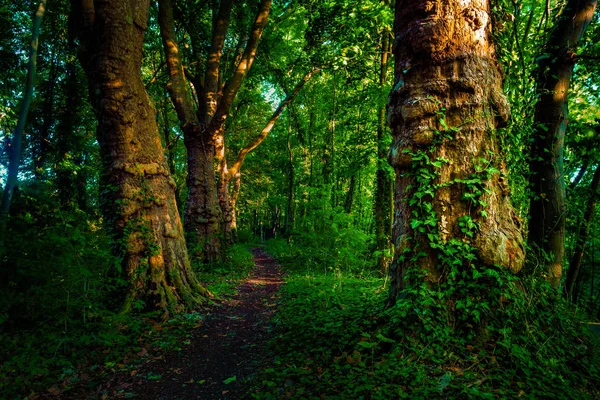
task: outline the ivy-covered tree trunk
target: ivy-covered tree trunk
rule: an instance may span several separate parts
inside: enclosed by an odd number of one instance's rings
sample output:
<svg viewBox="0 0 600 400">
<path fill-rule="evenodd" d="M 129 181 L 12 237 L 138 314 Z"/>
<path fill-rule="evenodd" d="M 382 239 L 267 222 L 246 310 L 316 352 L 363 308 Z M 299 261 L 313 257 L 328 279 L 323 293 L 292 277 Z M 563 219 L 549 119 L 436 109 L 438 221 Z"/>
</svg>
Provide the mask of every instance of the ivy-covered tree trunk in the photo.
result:
<svg viewBox="0 0 600 400">
<path fill-rule="evenodd" d="M 568 97 L 570 82 L 575 62 L 575 52 L 580 38 L 594 15 L 597 0 L 569 0 L 565 8 L 561 13 L 546 45 L 545 52 L 538 59 L 537 93 L 539 97 L 535 111 L 535 122 L 530 161 L 530 182 L 533 193 L 530 203 L 530 216 L 528 241 L 541 262 L 545 262 L 543 252 L 552 257 L 548 264 L 548 280 L 555 288 L 560 285 L 564 260 L 566 198 L 564 176 L 564 142 L 568 116 Z"/>
<path fill-rule="evenodd" d="M 517 272 L 522 268 L 524 256 L 523 241 L 519 222 L 511 205 L 503 157 L 495 136 L 495 128 L 508 119 L 509 106 L 502 92 L 502 74 L 491 39 L 491 18 L 488 0 L 434 2 L 423 0 L 398 0 L 396 4 L 395 31 L 395 83 L 388 103 L 388 120 L 392 129 L 393 139 L 389 159 L 396 172 L 395 217 L 393 232 L 395 254 L 391 269 L 391 304 L 395 302 L 406 287 L 425 281 L 432 286 L 459 274 L 475 277 L 478 271 L 498 265 Z"/>
<path fill-rule="evenodd" d="M 165 317 L 204 302 L 209 293 L 199 284 L 190 266 L 182 226 L 175 199 L 175 184 L 170 174 L 161 143 L 155 117 L 155 110 L 151 106 L 140 75 L 144 36 L 147 25 L 149 1 L 145 0 L 109 0 L 93 2 L 85 1 L 73 1 L 74 20 L 79 23 L 80 59 L 87 74 L 91 101 L 98 118 L 97 136 L 102 160 L 102 208 L 106 224 L 112 233 L 117 256 L 121 258 L 121 275 L 129 284 L 122 311 L 143 305 L 145 309 L 160 311 Z"/>
</svg>

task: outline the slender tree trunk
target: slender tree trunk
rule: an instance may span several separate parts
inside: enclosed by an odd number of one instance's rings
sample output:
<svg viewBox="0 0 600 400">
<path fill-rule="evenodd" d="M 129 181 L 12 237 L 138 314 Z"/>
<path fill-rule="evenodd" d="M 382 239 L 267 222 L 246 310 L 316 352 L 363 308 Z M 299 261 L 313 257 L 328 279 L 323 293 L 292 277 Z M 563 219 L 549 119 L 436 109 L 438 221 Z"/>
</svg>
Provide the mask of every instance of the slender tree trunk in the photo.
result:
<svg viewBox="0 0 600 400">
<path fill-rule="evenodd" d="M 374 203 L 375 218 L 376 250 L 380 253 L 378 257 L 378 265 L 381 272 L 385 275 L 389 269 L 390 257 L 387 253 L 391 253 L 390 244 L 391 234 L 392 204 L 392 179 L 385 164 L 387 164 L 387 149 L 384 143 L 386 132 L 385 105 L 379 105 L 378 110 L 377 141 L 377 159 L 376 182 L 375 205 Z M 383 31 L 382 38 L 379 83 L 379 87 L 384 87 L 387 82 L 388 66 L 389 56 L 391 51 L 390 38 L 390 33 L 387 29 Z"/>
<path fill-rule="evenodd" d="M 352 210 L 352 206 L 354 201 L 355 188 L 356 184 L 356 176 L 352 175 L 350 179 L 349 186 L 346 196 L 346 197 L 344 205 L 344 209 L 347 214 L 350 214 Z"/>
<path fill-rule="evenodd" d="M 36 71 L 39 32 L 42 18 L 46 9 L 46 0 L 42 0 L 39 4 L 33 19 L 30 53 L 24 95 L 21 105 L 18 121 L 11 142 L 7 181 L 4 189 L 2 202 L 0 206 L 0 243 L 4 240 L 5 227 L 9 212 L 12 198 L 18 179 L 18 172 L 21 156 L 22 137 L 32 97 Z"/>
<path fill-rule="evenodd" d="M 87 203 L 86 187 L 87 181 L 85 172 L 83 168 L 83 156 L 86 137 L 76 132 L 76 127 L 79 122 L 82 102 L 75 58 L 76 52 L 74 38 L 70 37 L 67 54 L 69 59 L 66 65 L 67 75 L 62 89 L 64 93 L 65 102 L 59 114 L 57 129 L 57 158 L 55 167 L 56 175 L 56 184 L 59 189 L 60 204 L 63 209 L 71 209 L 76 203 L 80 210 L 87 211 Z M 74 32 L 69 32 L 69 36 L 74 35 Z M 75 168 L 77 173 L 73 173 Z"/>
<path fill-rule="evenodd" d="M 203 302 L 209 294 L 198 282 L 190 266 L 182 226 L 175 199 L 175 184 L 169 172 L 155 118 L 155 111 L 151 105 L 140 75 L 144 37 L 148 20 L 148 0 L 107 0 L 94 3 L 74 0 L 73 10 L 80 38 L 80 59 L 87 74 L 91 101 L 98 118 L 97 136 L 102 160 L 103 201 L 102 205 L 105 221 L 112 233 L 116 251 L 121 260 L 121 275 L 129 284 L 121 312 L 126 312 L 142 303 L 145 309 L 162 312 L 163 317 L 192 308 Z"/>
<path fill-rule="evenodd" d="M 573 300 L 573 292 L 579 273 L 584 253 L 585 247 L 589 237 L 591 222 L 593 218 L 596 206 L 598 195 L 598 188 L 600 181 L 600 165 L 596 167 L 590 187 L 590 195 L 584 215 L 583 223 L 579 227 L 576 238 L 576 243 L 573 256 L 570 262 L 563 293 L 567 299 Z"/>
<path fill-rule="evenodd" d="M 565 132 L 568 120 L 568 92 L 575 62 L 575 53 L 579 40 L 593 16 L 598 0 L 569 0 L 561 13 L 549 38 L 543 53 L 538 59 L 537 93 L 539 97 L 535 111 L 535 121 L 530 160 L 530 183 L 533 193 L 530 203 L 530 216 L 528 241 L 539 261 L 544 261 L 544 253 L 551 257 L 548 267 L 548 280 L 556 289 L 560 284 L 564 259 L 565 219 L 565 189 L 563 160 Z"/>
<path fill-rule="evenodd" d="M 288 132 L 287 139 L 288 161 L 288 192 L 286 210 L 284 229 L 286 235 L 290 235 L 293 229 L 294 221 L 294 185 L 295 175 L 293 159 L 293 153 L 291 143 L 292 126 L 291 119 L 292 118 L 288 118 Z M 288 116 L 292 115 L 288 109 Z"/>
<path fill-rule="evenodd" d="M 241 181 L 241 168 L 247 155 L 261 144 L 266 138 L 272 130 L 283 112 L 292 102 L 304 86 L 319 69 L 313 69 L 305 74 L 301 80 L 297 83 L 292 92 L 287 95 L 274 112 L 261 132 L 253 141 L 240 150 L 234 163 L 229 168 L 225 155 L 225 146 L 223 142 L 219 146 L 219 153 L 217 157 L 219 163 L 218 167 L 220 177 L 218 187 L 219 201 L 224 217 L 224 226 L 223 228 L 227 242 L 231 242 L 234 237 L 237 227 L 235 206 L 235 202 L 229 192 L 230 181 L 234 178 L 238 188 L 234 197 L 237 199 L 237 193 L 239 193 L 239 185 Z M 224 141 L 224 137 L 219 135 L 221 141 Z"/>
<path fill-rule="evenodd" d="M 394 304 L 404 288 L 424 281 L 432 285 L 448 278 L 448 274 L 457 268 L 476 269 L 500 265 L 516 273 L 522 268 L 524 253 L 520 227 L 509 199 L 506 171 L 499 146 L 495 139 L 494 128 L 508 119 L 509 107 L 502 91 L 502 75 L 491 39 L 490 10 L 488 0 L 433 2 L 422 0 L 398 0 L 396 4 L 395 33 L 395 82 L 388 105 L 388 115 L 393 137 L 389 159 L 396 172 L 395 217 L 393 236 L 395 255 L 390 269 L 391 279 L 390 303 Z M 456 258 L 466 251 L 462 243 L 469 243 L 469 252 L 464 259 Z"/>
</svg>

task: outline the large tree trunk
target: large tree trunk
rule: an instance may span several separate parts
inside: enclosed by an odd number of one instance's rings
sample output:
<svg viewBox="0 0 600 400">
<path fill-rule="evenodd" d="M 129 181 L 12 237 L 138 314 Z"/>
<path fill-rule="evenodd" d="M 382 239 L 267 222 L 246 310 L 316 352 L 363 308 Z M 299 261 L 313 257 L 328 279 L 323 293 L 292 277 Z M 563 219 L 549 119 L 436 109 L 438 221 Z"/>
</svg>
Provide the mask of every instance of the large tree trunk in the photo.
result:
<svg viewBox="0 0 600 400">
<path fill-rule="evenodd" d="M 489 2 L 485 0 L 434 2 L 423 0 L 398 0 L 396 4 L 395 33 L 395 83 L 388 105 L 388 120 L 392 129 L 393 140 L 389 159 L 396 172 L 395 217 L 393 236 L 395 254 L 391 269 L 391 304 L 395 302 L 402 290 L 423 280 L 431 285 L 444 281 L 455 268 L 469 270 L 499 265 L 516 272 L 522 269 L 524 253 L 520 227 L 509 199 L 507 179 L 500 149 L 494 135 L 494 128 L 508 118 L 509 106 L 502 92 L 502 75 L 491 39 Z"/>
<path fill-rule="evenodd" d="M 87 75 L 91 101 L 98 118 L 97 136 L 103 165 L 102 178 L 103 183 L 102 206 L 106 224 L 112 232 L 117 254 L 121 259 L 121 275 L 129 283 L 122 310 L 126 312 L 143 302 L 145 309 L 161 311 L 164 317 L 202 303 L 209 294 L 198 282 L 190 266 L 182 226 L 175 199 L 175 185 L 168 168 L 155 119 L 155 110 L 151 106 L 140 75 L 144 34 L 148 23 L 148 0 L 108 0 L 95 2 L 74 0 L 73 11 L 79 24 L 80 58 Z"/>
<path fill-rule="evenodd" d="M 376 250 L 380 253 L 378 257 L 378 265 L 380 270 L 383 274 L 387 274 L 390 261 L 390 256 L 387 254 L 390 250 L 392 207 L 392 181 L 385 164 L 388 150 L 384 144 L 384 140 L 386 133 L 385 107 L 381 104 L 378 109 L 377 142 L 377 157 L 376 186 L 374 210 L 375 214 L 375 220 Z M 387 81 L 389 55 L 391 50 L 390 37 L 390 33 L 387 29 L 382 32 L 382 37 L 379 84 L 381 88 L 386 85 Z"/>
<path fill-rule="evenodd" d="M 539 97 L 535 111 L 535 122 L 530 161 L 530 182 L 533 193 L 530 204 L 530 216 L 528 241 L 540 261 L 544 261 L 544 253 L 551 257 L 548 268 L 548 280 L 555 287 L 560 286 L 564 257 L 565 221 L 565 188 L 563 164 L 564 139 L 568 118 L 568 93 L 575 60 L 576 47 L 580 38 L 593 16 L 597 0 L 569 0 L 565 8 L 561 13 L 546 45 L 543 55 L 539 57 L 537 84 L 537 93 Z"/>
<path fill-rule="evenodd" d="M 570 262 L 564 288 L 564 294 L 567 299 L 574 301 L 573 291 L 578 277 L 584 253 L 585 247 L 589 237 L 589 232 L 592 219 L 595 211 L 598 194 L 598 187 L 600 183 L 600 164 L 596 168 L 590 187 L 590 195 L 584 215 L 583 222 L 579 227 L 576 238 L 576 243 L 574 253 Z"/>
</svg>

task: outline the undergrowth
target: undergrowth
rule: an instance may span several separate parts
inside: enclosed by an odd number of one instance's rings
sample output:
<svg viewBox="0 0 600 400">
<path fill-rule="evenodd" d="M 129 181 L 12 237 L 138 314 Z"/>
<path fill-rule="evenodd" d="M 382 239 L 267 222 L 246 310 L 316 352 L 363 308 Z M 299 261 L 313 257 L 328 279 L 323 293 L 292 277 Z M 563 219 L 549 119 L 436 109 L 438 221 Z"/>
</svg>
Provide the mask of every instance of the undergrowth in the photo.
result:
<svg viewBox="0 0 600 400">
<path fill-rule="evenodd" d="M 203 324 L 202 309 L 178 316 L 162 324 L 157 324 L 155 316 L 136 313 L 121 316 L 110 307 L 111 280 L 107 278 L 112 259 L 109 242 L 95 216 L 78 215 L 60 210 L 51 196 L 29 195 L 23 191 L 15 204 L 7 237 L 0 258 L 0 399 L 26 398 L 33 399 L 42 394 L 59 395 L 78 385 L 93 386 L 106 374 L 129 368 L 131 363 L 152 349 L 181 350 L 192 327 Z M 194 266 L 200 281 L 219 299 L 232 293 L 234 287 L 247 276 L 253 266 L 252 255 L 245 245 L 236 245 L 229 248 L 225 261 L 211 266 Z"/>
<path fill-rule="evenodd" d="M 448 294 L 448 288 L 417 285 L 405 291 L 393 307 L 383 308 L 389 292 L 383 286 L 383 280 L 339 273 L 325 273 L 326 269 L 313 269 L 301 264 L 295 254 L 311 252 L 309 247 L 287 246 L 280 240 L 266 246 L 278 258 L 288 273 L 287 281 L 282 290 L 282 307 L 275 321 L 275 338 L 271 343 L 275 357 L 272 364 L 263 371 L 254 396 L 263 399 L 293 398 L 298 399 L 430 399 L 434 398 L 463 399 L 477 398 L 486 399 L 522 398 L 593 399 L 600 395 L 598 344 L 581 315 L 577 315 L 545 281 L 539 278 L 517 279 L 502 269 L 494 269 L 473 281 L 472 295 L 461 299 Z"/>
</svg>

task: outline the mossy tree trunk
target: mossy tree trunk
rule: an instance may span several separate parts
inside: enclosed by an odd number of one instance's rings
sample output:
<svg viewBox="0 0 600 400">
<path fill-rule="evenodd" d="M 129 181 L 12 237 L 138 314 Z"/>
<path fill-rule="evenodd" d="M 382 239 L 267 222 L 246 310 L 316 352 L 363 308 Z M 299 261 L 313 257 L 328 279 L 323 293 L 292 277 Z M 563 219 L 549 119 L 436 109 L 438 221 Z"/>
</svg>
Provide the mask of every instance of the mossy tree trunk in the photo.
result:
<svg viewBox="0 0 600 400">
<path fill-rule="evenodd" d="M 102 208 L 106 224 L 113 236 L 117 256 L 121 258 L 121 275 L 128 285 L 121 311 L 126 312 L 133 307 L 159 311 L 164 317 L 188 309 L 204 301 L 209 294 L 198 282 L 190 266 L 180 218 L 175 199 L 175 184 L 169 172 L 155 118 L 155 111 L 151 105 L 140 76 L 144 35 L 147 27 L 149 2 L 145 0 L 109 0 L 92 2 L 83 0 L 72 3 L 80 44 L 80 60 L 87 75 L 91 102 L 98 119 L 97 134 L 102 160 Z"/>
<path fill-rule="evenodd" d="M 41 22 L 46 9 L 46 0 L 42 0 L 39 4 L 36 12 L 33 18 L 31 42 L 26 82 L 24 90 L 24 94 L 19 113 L 17 124 L 10 143 L 8 172 L 2 200 L 0 207 L 0 242 L 4 241 L 5 230 L 14 191 L 17 186 L 18 178 L 18 173 L 21 157 L 22 138 L 30 105 L 32 100 L 35 80 L 37 62 L 38 44 Z"/>
<path fill-rule="evenodd" d="M 500 265 L 517 273 L 522 267 L 524 256 L 522 233 L 510 201 L 505 167 L 502 162 L 502 154 L 495 136 L 495 128 L 508 119 L 509 106 L 502 92 L 502 74 L 491 39 L 490 9 L 488 0 L 450 1 L 397 0 L 395 16 L 395 82 L 388 105 L 388 116 L 393 138 L 389 159 L 396 172 L 394 238 L 395 254 L 391 269 L 391 304 L 395 302 L 406 287 L 426 280 L 431 286 L 446 280 L 452 268 L 473 270 Z"/>
</svg>

